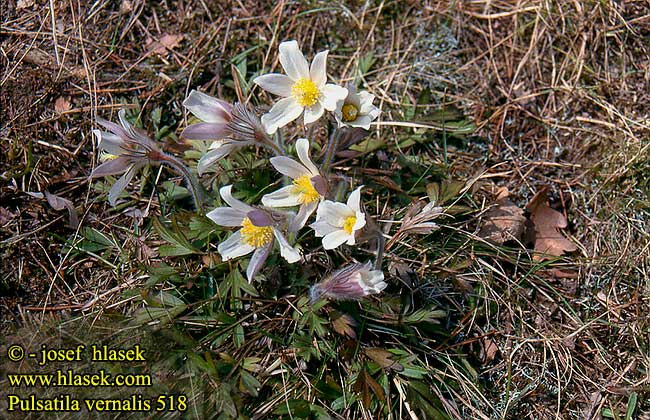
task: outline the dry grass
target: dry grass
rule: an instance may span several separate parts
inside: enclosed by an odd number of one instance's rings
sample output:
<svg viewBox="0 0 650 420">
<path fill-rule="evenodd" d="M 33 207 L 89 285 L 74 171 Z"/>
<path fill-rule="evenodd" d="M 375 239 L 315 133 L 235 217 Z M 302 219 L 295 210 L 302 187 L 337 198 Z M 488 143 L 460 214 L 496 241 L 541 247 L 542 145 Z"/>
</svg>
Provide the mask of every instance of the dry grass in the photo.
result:
<svg viewBox="0 0 650 420">
<path fill-rule="evenodd" d="M 430 101 L 417 106 L 420 123 L 439 126 L 435 111 L 457 109 L 479 127 L 471 138 L 453 142 L 444 153 L 441 144 L 433 141 L 404 152 L 444 167 L 453 180 L 475 180 L 472 191 L 481 210 L 490 204 L 496 186 L 509 188 L 513 201 L 523 207 L 541 185 L 550 185 L 552 206 L 566 214 L 571 224 L 568 234 L 580 247 L 579 252 L 553 263 L 535 264 L 524 250 L 493 250 L 474 238 L 479 218 L 452 227 L 467 233 L 453 251 L 434 260 L 411 256 L 402 243 L 387 256 L 388 261 L 405 264 L 430 287 L 431 299 L 449 308 L 449 339 L 437 347 L 432 373 L 458 385 L 435 391 L 451 418 L 504 418 L 557 419 L 624 418 L 629 403 L 638 396 L 633 418 L 650 420 L 650 141 L 650 5 L 645 1 L 546 1 L 376 2 L 346 6 L 324 2 L 259 5 L 255 2 L 162 1 L 163 2 L 43 2 L 18 10 L 14 1 L 2 10 L 0 100 L 2 113 L 0 238 L 3 256 L 0 283 L 0 314 L 4 329 L 14 332 L 21 325 L 36 335 L 35 323 L 51 319 L 94 319 L 107 312 L 129 312 L 142 298 L 121 293 L 142 283 L 143 269 L 138 262 L 150 258 L 151 239 L 131 233 L 138 228 L 137 220 L 107 208 L 86 180 L 94 159 L 90 130 L 95 116 L 108 116 L 125 103 L 138 102 L 146 115 L 159 106 L 169 114 L 164 119 L 174 132 L 185 125 L 181 103 L 187 91 L 198 86 L 227 98 L 252 97 L 236 75 L 235 56 L 273 68 L 278 41 L 297 38 L 305 51 L 331 48 L 332 65 L 329 72 L 347 80 L 355 76 L 357 61 L 373 55 L 374 63 L 363 77 L 385 110 L 384 121 L 403 120 L 402 104 L 415 104 L 423 91 L 430 90 Z M 66 216 L 25 193 L 46 190 L 73 200 L 80 212 L 82 224 L 106 233 L 121 251 L 104 259 L 64 251 L 63 243 L 80 235 L 66 226 Z M 395 220 L 403 214 L 388 204 L 398 186 L 388 176 L 400 166 L 389 162 L 381 167 L 363 169 L 388 192 L 376 200 L 376 215 L 382 220 Z M 388 145 L 380 152 L 397 157 L 402 140 L 415 130 L 388 124 L 379 126 L 377 137 Z M 167 34 L 183 34 L 179 46 L 159 55 L 144 44 L 160 41 Z M 476 380 L 456 365 L 460 353 L 476 372 Z M 155 215 L 162 212 L 148 194 L 141 199 Z M 415 244 L 415 250 L 430 251 L 431 244 Z M 257 407 L 260 418 L 271 407 Z M 60 97 L 70 105 L 55 107 Z M 172 137 L 167 146 L 179 151 Z"/>
</svg>

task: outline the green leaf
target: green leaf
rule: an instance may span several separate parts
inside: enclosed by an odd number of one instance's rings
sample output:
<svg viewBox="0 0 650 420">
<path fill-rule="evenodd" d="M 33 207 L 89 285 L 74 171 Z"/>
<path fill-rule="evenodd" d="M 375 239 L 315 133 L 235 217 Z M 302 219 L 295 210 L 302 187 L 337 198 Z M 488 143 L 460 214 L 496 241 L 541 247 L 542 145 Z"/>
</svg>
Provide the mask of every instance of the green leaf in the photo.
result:
<svg viewBox="0 0 650 420">
<path fill-rule="evenodd" d="M 628 402 L 626 413 L 625 420 L 633 420 L 633 414 L 636 408 L 637 403 L 638 395 L 636 392 L 632 392 L 629 397 Z"/>
<path fill-rule="evenodd" d="M 160 255 L 165 256 L 172 256 L 185 255 L 200 252 L 193 247 L 193 246 L 181 232 L 175 231 L 168 227 L 158 218 L 153 218 L 153 225 L 156 231 L 163 239 L 171 244 L 170 246 L 161 246 L 159 250 Z"/>
</svg>

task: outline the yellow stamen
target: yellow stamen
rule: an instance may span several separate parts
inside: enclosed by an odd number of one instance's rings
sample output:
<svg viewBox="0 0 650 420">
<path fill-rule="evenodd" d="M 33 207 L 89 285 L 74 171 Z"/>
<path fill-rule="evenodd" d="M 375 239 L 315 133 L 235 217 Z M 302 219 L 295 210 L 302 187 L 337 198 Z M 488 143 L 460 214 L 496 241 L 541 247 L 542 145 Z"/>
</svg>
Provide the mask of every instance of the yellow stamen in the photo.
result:
<svg viewBox="0 0 650 420">
<path fill-rule="evenodd" d="M 356 216 L 349 216 L 345 221 L 343 228 L 348 234 L 352 234 L 353 228 L 355 224 L 357 219 Z"/>
<path fill-rule="evenodd" d="M 303 175 L 293 181 L 293 188 L 292 193 L 300 195 L 299 200 L 301 204 L 308 204 L 319 200 L 321 196 L 314 187 L 312 183 L 309 175 Z"/>
<path fill-rule="evenodd" d="M 341 110 L 342 114 L 342 118 L 344 122 L 347 122 L 354 121 L 357 119 L 359 112 L 358 108 L 354 105 L 350 103 L 347 103 L 343 105 Z"/>
<path fill-rule="evenodd" d="M 302 78 L 293 84 L 291 89 L 292 95 L 296 100 L 300 106 L 305 107 L 311 107 L 317 102 L 320 95 L 319 91 L 317 87 L 314 82 L 306 78 Z"/>
<path fill-rule="evenodd" d="M 247 216 L 242 222 L 242 227 L 240 231 L 241 237 L 241 242 L 257 248 L 259 248 L 271 242 L 273 238 L 273 229 L 269 226 L 259 227 L 254 225 Z"/>
<path fill-rule="evenodd" d="M 104 162 L 118 158 L 118 156 L 107 152 L 104 152 L 100 154 L 99 159 L 102 162 Z"/>
</svg>

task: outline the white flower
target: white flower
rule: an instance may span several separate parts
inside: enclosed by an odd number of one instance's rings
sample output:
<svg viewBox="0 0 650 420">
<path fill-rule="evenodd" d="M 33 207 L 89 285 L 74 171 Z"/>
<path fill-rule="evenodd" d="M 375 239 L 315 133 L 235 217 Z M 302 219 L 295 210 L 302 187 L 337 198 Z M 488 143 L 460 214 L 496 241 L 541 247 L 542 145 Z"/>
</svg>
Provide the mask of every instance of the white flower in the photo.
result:
<svg viewBox="0 0 650 420">
<path fill-rule="evenodd" d="M 324 248 L 327 250 L 333 249 L 346 242 L 349 245 L 355 245 L 355 233 L 366 225 L 365 215 L 360 208 L 360 192 L 362 185 L 350 194 L 346 204 L 326 200 L 320 203 L 317 211 L 316 222 L 310 225 L 315 231 L 316 237 L 323 237 L 322 243 Z"/>
<path fill-rule="evenodd" d="M 344 100 L 338 102 L 334 114 L 340 128 L 345 125 L 362 128 L 366 130 L 370 130 L 370 123 L 379 116 L 381 110 L 372 104 L 375 98 L 374 96 L 366 91 L 357 92 L 356 87 L 352 84 L 348 84 L 348 94 Z"/>
<path fill-rule="evenodd" d="M 336 300 L 355 300 L 371 294 L 375 294 L 381 292 L 387 285 L 384 281 L 384 273 L 380 270 L 373 270 L 369 261 L 365 264 L 354 263 L 336 271 L 322 281 L 314 285 L 310 289 L 310 295 L 312 302 L 324 297 Z"/>
<path fill-rule="evenodd" d="M 296 142 L 296 150 L 301 163 L 284 156 L 274 157 L 269 160 L 277 171 L 292 179 L 293 183 L 274 192 L 262 196 L 262 203 L 269 207 L 283 207 L 300 206 L 298 213 L 289 226 L 289 231 L 295 232 L 304 226 L 308 218 L 312 214 L 327 191 L 327 182 L 309 156 L 309 140 L 302 138 Z"/>
<path fill-rule="evenodd" d="M 220 207 L 209 212 L 206 216 L 221 226 L 242 227 L 218 246 L 218 251 L 224 261 L 254 252 L 247 269 L 247 277 L 250 282 L 259 271 L 273 248 L 274 238 L 279 244 L 282 257 L 290 263 L 295 263 L 301 259 L 301 255 L 295 248 L 291 247 L 282 233 L 277 227 L 277 222 L 271 213 L 248 205 L 234 198 L 231 193 L 231 185 L 220 188 L 220 194 L 224 200 L 230 207 Z"/>
<path fill-rule="evenodd" d="M 343 100 L 347 94 L 347 89 L 333 84 L 327 84 L 326 63 L 328 51 L 319 52 L 314 58 L 310 67 L 295 40 L 283 42 L 279 45 L 279 60 L 287 75 L 272 73 L 257 77 L 254 82 L 268 92 L 282 97 L 261 120 L 269 134 L 273 134 L 281 127 L 296 119 L 304 112 L 304 124 L 313 123 L 321 117 L 325 110 L 334 111 L 337 102 Z"/>
</svg>

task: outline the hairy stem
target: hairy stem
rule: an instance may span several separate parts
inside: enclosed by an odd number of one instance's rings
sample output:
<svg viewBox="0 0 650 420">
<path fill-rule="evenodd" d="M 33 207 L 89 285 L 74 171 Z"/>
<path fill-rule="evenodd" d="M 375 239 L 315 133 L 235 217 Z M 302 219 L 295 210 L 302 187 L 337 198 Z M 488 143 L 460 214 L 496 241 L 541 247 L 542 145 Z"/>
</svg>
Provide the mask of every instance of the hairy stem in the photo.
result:
<svg viewBox="0 0 650 420">
<path fill-rule="evenodd" d="M 168 154 L 162 154 L 161 161 L 167 164 L 183 176 L 186 181 L 195 204 L 198 211 L 202 214 L 204 213 L 202 188 L 198 180 L 184 164 L 180 160 L 173 156 Z"/>
</svg>

